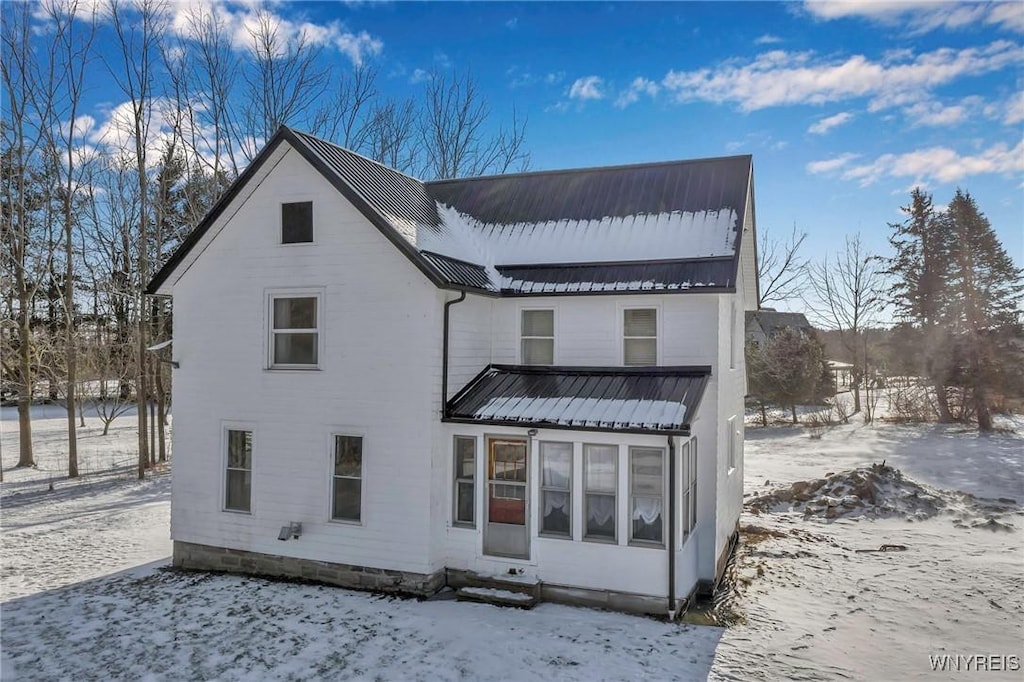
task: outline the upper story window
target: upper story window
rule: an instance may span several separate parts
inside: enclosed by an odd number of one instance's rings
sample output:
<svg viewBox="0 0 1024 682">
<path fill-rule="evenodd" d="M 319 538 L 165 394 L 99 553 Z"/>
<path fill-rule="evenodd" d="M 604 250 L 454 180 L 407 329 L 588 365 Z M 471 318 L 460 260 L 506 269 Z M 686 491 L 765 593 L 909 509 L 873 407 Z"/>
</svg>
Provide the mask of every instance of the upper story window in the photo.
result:
<svg viewBox="0 0 1024 682">
<path fill-rule="evenodd" d="M 282 203 L 281 208 L 282 244 L 307 243 L 313 241 L 313 205 L 311 201 L 302 202 Z"/>
<path fill-rule="evenodd" d="M 540 310 L 521 310 L 521 360 L 523 365 L 554 365 L 554 311 L 550 309 Z"/>
<path fill-rule="evenodd" d="M 623 330 L 623 364 L 629 366 L 652 366 L 657 365 L 657 309 L 653 308 L 624 309 Z"/>
<path fill-rule="evenodd" d="M 319 297 L 311 295 L 293 296 L 271 295 L 271 327 L 270 352 L 271 368 L 314 368 L 318 367 L 319 349 L 318 308 Z"/>
</svg>

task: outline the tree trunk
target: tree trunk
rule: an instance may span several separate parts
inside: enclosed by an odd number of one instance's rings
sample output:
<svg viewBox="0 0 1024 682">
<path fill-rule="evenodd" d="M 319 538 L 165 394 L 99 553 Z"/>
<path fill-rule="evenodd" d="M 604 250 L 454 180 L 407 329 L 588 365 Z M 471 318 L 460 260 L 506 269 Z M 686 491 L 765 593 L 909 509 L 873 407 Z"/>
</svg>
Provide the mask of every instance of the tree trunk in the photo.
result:
<svg viewBox="0 0 1024 682">
<path fill-rule="evenodd" d="M 986 432 L 991 432 L 993 429 L 992 415 L 987 402 L 987 392 L 985 388 L 979 385 L 974 387 L 973 396 L 973 401 L 977 418 L 979 431 Z"/>
<path fill-rule="evenodd" d="M 792 405 L 791 404 L 792 423 L 793 425 L 797 425 L 799 423 L 798 420 L 796 408 L 796 404 Z"/>
<path fill-rule="evenodd" d="M 762 426 L 767 429 L 768 424 L 766 410 L 766 406 L 764 402 L 760 402 L 760 410 L 762 422 Z"/>
<path fill-rule="evenodd" d="M 20 379 L 18 389 L 18 398 L 17 402 L 19 422 L 19 454 L 18 467 L 31 467 L 35 465 L 33 454 L 31 419 L 31 398 L 32 388 L 31 369 L 31 346 L 30 313 L 28 309 L 28 297 L 23 295 L 19 299 L 21 322 L 20 326 L 19 371 Z"/>
<path fill-rule="evenodd" d="M 68 478 L 75 478 L 79 477 L 77 450 L 76 411 L 76 385 L 77 361 L 74 332 L 73 260 L 73 246 L 71 225 L 70 198 L 65 199 L 66 205 L 66 239 L 65 248 L 66 264 L 64 293 L 65 321 L 65 347 L 67 371 L 66 382 L 66 404 L 68 428 Z"/>
<path fill-rule="evenodd" d="M 854 398 L 854 409 L 853 411 L 855 414 L 861 412 L 861 403 L 860 384 L 859 380 L 855 380 L 855 382 L 852 387 Z"/>
<path fill-rule="evenodd" d="M 952 423 L 953 421 L 945 385 L 938 381 L 933 381 L 933 389 L 935 393 L 938 412 L 939 422 L 945 424 Z"/>
<path fill-rule="evenodd" d="M 149 412 L 148 416 L 149 430 L 149 468 L 153 468 L 156 463 L 156 407 L 155 402 L 150 398 L 147 402 Z"/>
</svg>

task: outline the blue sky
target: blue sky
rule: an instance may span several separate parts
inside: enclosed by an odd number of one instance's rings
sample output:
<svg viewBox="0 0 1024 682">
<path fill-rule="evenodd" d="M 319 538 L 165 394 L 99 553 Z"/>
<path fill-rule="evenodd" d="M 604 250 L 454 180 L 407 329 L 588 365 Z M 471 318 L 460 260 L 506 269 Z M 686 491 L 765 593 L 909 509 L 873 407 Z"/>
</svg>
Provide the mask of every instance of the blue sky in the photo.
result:
<svg viewBox="0 0 1024 682">
<path fill-rule="evenodd" d="M 513 106 L 528 116 L 527 143 L 535 170 L 751 153 L 754 157 L 758 226 L 780 235 L 794 227 L 808 233 L 807 255 L 817 257 L 840 244 L 844 235 L 860 232 L 870 248 L 887 251 L 888 222 L 897 221 L 912 187 L 920 184 L 946 204 L 957 186 L 971 190 L 1017 264 L 1024 262 L 1024 99 L 1021 68 L 1024 63 L 1024 3 L 929 3 L 863 2 L 751 3 L 280 3 L 268 5 L 286 30 L 315 30 L 327 63 L 346 68 L 358 59 L 379 68 L 381 89 L 396 95 L 414 94 L 430 69 L 471 69 L 497 118 L 507 118 Z M 99 126 L 120 101 L 101 72 L 89 92 L 91 114 Z M 243 24 L 250 3 L 217 2 L 218 9 Z"/>
</svg>

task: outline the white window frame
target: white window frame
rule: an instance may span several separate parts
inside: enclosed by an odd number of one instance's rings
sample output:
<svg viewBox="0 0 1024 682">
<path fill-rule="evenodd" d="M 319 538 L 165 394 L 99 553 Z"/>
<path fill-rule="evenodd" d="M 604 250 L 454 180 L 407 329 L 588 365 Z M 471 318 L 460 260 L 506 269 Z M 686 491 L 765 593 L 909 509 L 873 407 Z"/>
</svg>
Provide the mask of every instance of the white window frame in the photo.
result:
<svg viewBox="0 0 1024 682">
<path fill-rule="evenodd" d="M 223 422 L 221 426 L 221 463 L 220 508 L 222 512 L 237 514 L 252 515 L 254 507 L 255 467 L 257 434 L 253 424 L 242 422 Z M 227 503 L 227 494 L 229 463 L 229 431 L 242 431 L 251 433 L 252 451 L 250 455 L 250 466 L 248 470 L 250 474 L 249 509 L 245 510 L 228 508 Z M 232 469 L 243 471 L 243 469 Z"/>
<path fill-rule="evenodd" d="M 572 514 L 574 498 L 573 492 L 574 470 L 574 444 L 570 441 L 540 441 L 537 450 L 539 454 L 538 461 L 539 467 L 538 483 L 540 491 L 538 528 L 540 536 L 557 539 L 572 540 L 574 535 L 573 530 L 574 519 Z M 552 444 L 569 447 L 569 470 L 567 486 L 563 488 L 544 485 L 544 453 L 546 444 Z M 568 532 L 564 533 L 544 530 L 544 514 L 545 494 L 548 492 L 564 493 L 568 495 L 568 507 L 569 527 Z"/>
<path fill-rule="evenodd" d="M 737 468 L 737 454 L 736 450 L 739 433 L 736 427 L 737 421 L 736 415 L 734 415 L 727 420 L 727 449 L 727 472 L 730 476 Z"/>
<path fill-rule="evenodd" d="M 582 491 L 583 495 L 582 506 L 583 515 L 582 522 L 582 537 L 584 541 L 605 544 L 618 544 L 619 534 L 619 483 L 620 451 L 618 445 L 606 443 L 586 442 L 582 446 L 583 462 Z M 614 462 L 615 468 L 614 474 L 615 488 L 611 493 L 604 491 L 591 491 L 587 485 L 587 474 L 589 467 L 587 453 L 589 447 L 609 447 L 614 448 L 615 452 Z M 588 499 L 589 494 L 606 495 L 614 496 L 613 539 L 599 536 L 587 535 L 587 521 L 589 516 Z"/>
<path fill-rule="evenodd" d="M 478 438 L 474 436 L 455 434 L 452 439 L 452 507 L 451 526 L 461 528 L 476 528 L 478 512 L 477 505 L 477 495 L 478 487 L 477 474 L 479 466 L 480 446 Z M 473 487 L 472 502 L 473 518 L 472 522 L 463 521 L 458 519 L 459 485 L 468 481 Z M 473 462 L 472 477 L 468 479 L 459 475 L 458 440 L 467 440 L 473 442 Z"/>
<path fill-rule="evenodd" d="M 625 355 L 626 351 L 625 316 L 627 310 L 655 310 L 655 316 L 655 366 L 660 366 L 662 358 L 663 316 L 661 305 L 655 304 L 647 305 L 619 305 L 618 310 L 619 359 L 622 367 L 633 367 L 642 365 L 627 365 Z M 632 339 L 647 339 L 653 337 L 628 337 Z"/>
<path fill-rule="evenodd" d="M 351 429 L 332 431 L 329 436 L 329 474 L 328 479 L 329 485 L 327 519 L 329 523 L 353 526 L 365 526 L 366 496 L 366 465 L 367 439 L 364 433 Z M 359 438 L 361 442 L 360 463 L 360 474 L 358 478 L 360 485 L 360 497 L 359 516 L 358 520 L 334 517 L 335 489 L 334 483 L 336 478 L 352 479 L 357 477 L 345 476 L 337 476 L 335 472 L 336 442 L 337 437 Z"/>
<path fill-rule="evenodd" d="M 542 340 L 550 338 L 552 347 L 552 361 L 550 366 L 554 366 L 558 364 L 558 351 L 557 347 L 558 331 L 558 315 L 556 306 L 535 306 L 523 305 L 518 308 L 517 320 L 519 364 L 525 364 L 525 360 L 523 350 L 523 342 L 528 339 L 535 340 Z M 537 311 L 550 311 L 552 315 L 552 336 L 524 336 L 523 331 L 523 315 L 527 312 L 534 312 Z"/>
<path fill-rule="evenodd" d="M 680 449 L 681 469 L 681 493 L 680 504 L 682 517 L 681 528 L 684 540 L 696 529 L 697 515 L 696 495 L 697 475 L 697 438 L 693 437 L 682 444 Z"/>
<path fill-rule="evenodd" d="M 266 369 L 276 371 L 303 371 L 320 370 L 323 366 L 324 339 L 325 335 L 324 292 L 323 288 L 282 288 L 265 291 L 265 327 L 266 331 L 265 340 L 266 347 L 265 352 Z M 317 333 L 317 362 L 313 364 L 302 364 L 284 363 L 278 364 L 274 362 L 275 338 L 276 331 L 274 327 L 274 302 L 279 299 L 296 299 L 299 298 L 316 298 L 316 327 L 308 329 L 293 329 L 283 330 L 279 333 Z"/>
<path fill-rule="evenodd" d="M 277 242 L 279 246 L 290 247 L 299 247 L 312 245 L 316 243 L 317 203 L 312 196 L 298 196 L 294 197 L 282 197 L 278 204 L 278 225 Z M 284 218 L 283 213 L 285 204 L 295 204 L 297 203 L 310 203 L 312 215 L 312 239 L 307 242 L 284 242 Z"/>
<path fill-rule="evenodd" d="M 665 448 L 654 446 L 631 445 L 628 449 L 628 477 L 629 497 L 628 502 L 629 524 L 629 545 L 664 548 L 668 531 L 667 479 L 666 458 L 666 452 Z M 633 464 L 632 466 L 633 455 L 636 450 L 644 450 L 659 451 L 661 459 L 661 518 L 662 524 L 660 541 L 633 538 L 633 506 L 635 494 L 634 487 Z"/>
</svg>

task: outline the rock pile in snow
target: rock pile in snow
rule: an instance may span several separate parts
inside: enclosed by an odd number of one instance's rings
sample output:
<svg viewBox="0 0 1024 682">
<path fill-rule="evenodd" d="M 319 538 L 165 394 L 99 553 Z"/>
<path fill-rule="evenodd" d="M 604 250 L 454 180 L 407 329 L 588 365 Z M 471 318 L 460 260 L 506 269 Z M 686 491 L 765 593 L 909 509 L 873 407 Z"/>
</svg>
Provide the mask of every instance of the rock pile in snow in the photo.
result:
<svg viewBox="0 0 1024 682">
<path fill-rule="evenodd" d="M 830 520 L 842 518 L 883 518 L 896 517 L 918 520 L 930 518 L 942 512 L 959 513 L 962 518 L 983 516 L 991 520 L 991 515 L 1020 510 L 1014 500 L 989 501 L 976 498 L 966 493 L 941 491 L 916 482 L 906 477 L 897 469 L 887 466 L 883 463 L 831 474 L 824 478 L 797 482 L 791 485 L 753 496 L 746 501 L 746 508 L 753 514 L 790 511 L 800 512 L 807 518 Z"/>
</svg>

